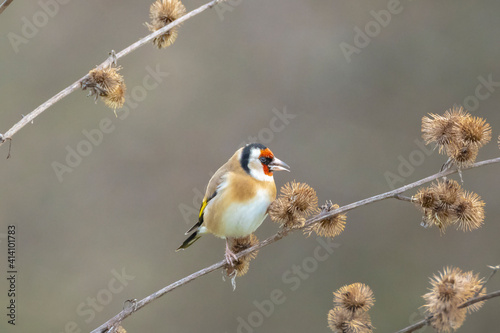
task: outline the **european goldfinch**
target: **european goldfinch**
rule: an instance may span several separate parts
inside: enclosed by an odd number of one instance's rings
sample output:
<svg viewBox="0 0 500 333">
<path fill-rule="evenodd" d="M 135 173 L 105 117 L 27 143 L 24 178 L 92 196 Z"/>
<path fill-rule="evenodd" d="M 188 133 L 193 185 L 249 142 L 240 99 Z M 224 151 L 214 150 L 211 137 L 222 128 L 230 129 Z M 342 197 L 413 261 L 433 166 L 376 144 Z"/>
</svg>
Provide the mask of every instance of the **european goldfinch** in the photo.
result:
<svg viewBox="0 0 500 333">
<path fill-rule="evenodd" d="M 261 224 L 267 215 L 268 206 L 276 199 L 276 188 L 272 172 L 282 170 L 289 171 L 289 166 L 274 156 L 270 149 L 261 144 L 253 143 L 238 149 L 228 161 L 217 170 L 208 183 L 204 198 L 200 209 L 198 222 L 186 232 L 186 235 L 193 232 L 176 251 L 189 247 L 205 233 L 210 233 L 218 237 L 226 239 L 226 252 L 225 257 L 228 264 L 232 264 L 235 256 L 230 249 L 229 244 L 230 238 L 241 238 L 252 234 Z"/>
</svg>

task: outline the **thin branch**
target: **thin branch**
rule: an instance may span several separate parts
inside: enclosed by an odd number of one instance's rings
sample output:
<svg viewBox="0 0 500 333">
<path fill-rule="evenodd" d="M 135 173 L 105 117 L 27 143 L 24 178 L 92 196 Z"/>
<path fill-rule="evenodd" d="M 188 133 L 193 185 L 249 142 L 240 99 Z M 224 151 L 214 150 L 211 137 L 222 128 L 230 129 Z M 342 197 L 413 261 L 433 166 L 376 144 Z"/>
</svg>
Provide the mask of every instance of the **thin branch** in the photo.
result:
<svg viewBox="0 0 500 333">
<path fill-rule="evenodd" d="M 473 298 L 464 303 L 457 307 L 459 308 L 459 309 L 467 307 L 478 302 L 479 302 L 491 299 L 491 298 L 500 297 L 500 290 L 498 290 L 493 292 L 492 292 L 482 296 Z"/>
<path fill-rule="evenodd" d="M 256 245 L 246 250 L 240 252 L 235 256 L 239 258 L 273 243 L 287 236 L 290 232 L 302 229 L 335 215 L 349 211 L 359 207 L 390 198 L 394 198 L 399 194 L 439 178 L 452 174 L 457 173 L 458 169 L 448 169 L 433 175 L 391 191 L 364 199 L 329 212 L 321 213 L 307 220 L 302 228 L 287 230 L 280 230 L 279 232 Z M 129 316 L 134 312 L 169 292 L 190 282 L 197 278 L 219 269 L 226 265 L 226 260 L 221 261 L 194 273 L 167 286 L 139 301 L 135 303 L 133 307 L 128 307 L 91 332 L 92 333 L 102 333 L 106 332 L 110 329 L 119 325 L 121 321 Z M 479 162 L 461 170 L 470 169 L 496 163 L 500 163 L 500 157 Z"/>
<path fill-rule="evenodd" d="M 493 298 L 498 297 L 500 297 L 500 290 L 478 297 L 474 297 L 458 306 L 459 309 L 467 307 L 473 304 Z M 410 333 L 415 331 L 429 324 L 433 317 L 432 315 L 414 324 L 396 332 L 397 333 Z"/>
<path fill-rule="evenodd" d="M 0 6 L 0 14 L 2 14 L 5 9 L 14 1 L 12 0 L 5 0 Z"/>
<path fill-rule="evenodd" d="M 399 200 L 410 202 L 413 202 L 413 199 L 410 197 L 405 196 L 400 194 L 396 194 L 395 196 L 394 194 L 394 198 L 398 199 Z"/>
<path fill-rule="evenodd" d="M 201 6 L 162 28 L 146 36 L 117 53 L 114 59 L 111 56 L 97 67 L 103 68 L 110 65 L 115 60 L 123 57 L 149 42 L 158 36 L 163 34 L 176 26 L 208 9 L 210 9 L 222 0 L 213 0 Z M 80 82 L 88 77 L 88 74 L 87 74 L 52 97 L 24 117 L 17 123 L 8 130 L 0 141 L 0 147 L 8 139 L 9 139 L 26 125 L 43 112 L 60 100 L 76 90 L 80 87 Z M 8 1 L 8 0 L 1 5 L 3 6 Z"/>
<path fill-rule="evenodd" d="M 482 285 L 481 289 L 477 290 L 473 297 L 477 297 L 485 288 L 488 283 L 491 279 L 496 273 L 500 267 L 498 266 L 487 266 L 492 269 L 492 271 L 489 276 L 486 280 Z"/>
</svg>

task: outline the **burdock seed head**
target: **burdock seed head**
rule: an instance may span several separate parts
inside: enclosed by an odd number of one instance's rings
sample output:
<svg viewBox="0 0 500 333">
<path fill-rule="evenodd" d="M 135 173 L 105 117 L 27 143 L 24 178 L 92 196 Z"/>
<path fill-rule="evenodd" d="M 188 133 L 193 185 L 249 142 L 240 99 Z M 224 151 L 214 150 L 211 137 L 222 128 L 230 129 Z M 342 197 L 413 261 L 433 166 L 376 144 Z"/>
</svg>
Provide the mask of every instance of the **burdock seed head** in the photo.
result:
<svg viewBox="0 0 500 333">
<path fill-rule="evenodd" d="M 424 306 L 427 313 L 433 316 L 431 324 L 434 328 L 440 332 L 447 332 L 458 329 L 464 322 L 467 312 L 478 310 L 481 304 L 465 308 L 458 307 L 471 298 L 481 290 L 483 281 L 471 272 L 463 272 L 458 268 L 447 267 L 438 275 L 434 275 L 431 279 L 431 287 L 429 292 L 423 296 L 426 302 Z"/>
<path fill-rule="evenodd" d="M 307 184 L 294 182 L 285 184 L 280 191 L 280 196 L 269 206 L 268 211 L 269 215 L 273 221 L 280 223 L 285 228 L 298 228 L 304 225 L 305 218 L 311 214 L 319 212 L 317 207 L 318 199 L 315 190 Z"/>
<path fill-rule="evenodd" d="M 147 28 L 152 32 L 156 31 L 183 16 L 186 12 L 185 6 L 178 0 L 158 0 L 152 4 L 150 8 L 150 16 L 151 22 L 146 24 Z M 178 33 L 178 27 L 176 26 L 165 33 L 155 38 L 152 42 L 160 49 L 170 46 L 176 40 Z"/>
<path fill-rule="evenodd" d="M 117 72 L 122 68 L 110 66 L 105 68 L 96 68 L 90 71 L 87 78 L 81 81 L 81 86 L 83 90 L 89 89 L 89 96 L 94 95 L 97 102 L 98 96 L 102 98 L 107 106 L 113 109 L 121 108 L 124 105 L 126 86 L 122 75 Z"/>
<path fill-rule="evenodd" d="M 335 305 L 343 308 L 349 311 L 354 312 L 365 312 L 373 306 L 375 300 L 374 299 L 373 293 L 369 286 L 361 283 L 356 283 L 344 286 L 337 290 L 334 294 L 334 301 Z"/>
<path fill-rule="evenodd" d="M 373 328 L 369 314 L 365 312 L 357 312 L 353 313 L 341 307 L 336 307 L 330 310 L 328 314 L 328 325 L 331 330 L 336 333 L 369 333 L 373 332 Z"/>
<path fill-rule="evenodd" d="M 332 238 L 342 233 L 345 227 L 346 223 L 346 214 L 338 214 L 331 217 L 325 219 L 308 227 L 304 230 L 304 234 L 308 236 L 314 231 L 318 236 L 330 237 Z M 327 201 L 326 204 L 321 206 L 321 213 L 325 213 L 333 211 L 339 208 L 339 204 L 334 204 L 330 201 Z"/>
<path fill-rule="evenodd" d="M 258 251 L 255 251 L 251 253 L 243 256 L 239 258 L 237 262 L 232 267 L 228 267 L 226 270 L 228 276 L 232 275 L 235 271 L 238 277 L 245 275 L 249 269 L 250 261 L 255 258 L 256 258 Z M 259 243 L 257 237 L 253 234 L 249 235 L 249 236 L 241 238 L 231 238 L 231 251 L 236 254 L 245 250 Z"/>
</svg>

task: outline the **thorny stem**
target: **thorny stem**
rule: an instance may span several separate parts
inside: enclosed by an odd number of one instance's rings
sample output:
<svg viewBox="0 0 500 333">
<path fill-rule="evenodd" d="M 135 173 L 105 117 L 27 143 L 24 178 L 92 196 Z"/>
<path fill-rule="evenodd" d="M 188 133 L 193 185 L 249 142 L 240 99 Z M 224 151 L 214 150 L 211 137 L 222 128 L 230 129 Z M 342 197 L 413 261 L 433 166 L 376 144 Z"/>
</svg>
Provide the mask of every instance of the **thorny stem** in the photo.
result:
<svg viewBox="0 0 500 333">
<path fill-rule="evenodd" d="M 223 0 L 212 0 L 176 20 L 162 28 L 148 35 L 127 47 L 116 54 L 116 57 L 110 57 L 97 67 L 103 68 L 108 66 L 117 59 L 121 58 L 149 42 L 158 36 L 163 34 L 176 26 L 210 8 Z M 88 77 L 88 73 L 86 75 L 70 85 L 43 103 L 24 117 L 7 131 L 0 140 L 0 147 L 8 139 L 9 139 L 26 125 L 43 112 L 60 100 L 80 88 L 80 82 Z M 6 0 L 0 7 L 0 14 L 4 5 L 10 0 Z"/>
<path fill-rule="evenodd" d="M 252 247 L 236 254 L 236 257 L 239 258 L 278 241 L 293 232 L 302 229 L 338 214 L 342 213 L 376 202 L 386 199 L 395 197 L 404 192 L 439 178 L 458 172 L 458 169 L 447 169 L 412 183 L 382 194 L 376 195 L 369 198 L 358 201 L 329 212 L 323 212 L 307 220 L 304 225 L 300 228 L 285 231 L 281 230 L 274 235 Z M 156 299 L 175 289 L 184 285 L 198 278 L 226 266 L 226 261 L 223 260 L 210 266 L 196 272 L 165 287 L 137 302 L 134 306 L 125 309 L 91 332 L 92 333 L 100 333 L 109 332 L 118 327 L 122 320 L 126 318 L 136 311 L 142 308 Z M 478 162 L 462 170 L 470 169 L 500 162 L 500 157 L 491 159 Z M 427 323 L 430 319 L 425 319 L 421 327 Z M 498 295 L 492 296 L 489 298 L 500 296 L 500 290 Z M 412 331 L 400 331 L 399 333 Z"/>
</svg>

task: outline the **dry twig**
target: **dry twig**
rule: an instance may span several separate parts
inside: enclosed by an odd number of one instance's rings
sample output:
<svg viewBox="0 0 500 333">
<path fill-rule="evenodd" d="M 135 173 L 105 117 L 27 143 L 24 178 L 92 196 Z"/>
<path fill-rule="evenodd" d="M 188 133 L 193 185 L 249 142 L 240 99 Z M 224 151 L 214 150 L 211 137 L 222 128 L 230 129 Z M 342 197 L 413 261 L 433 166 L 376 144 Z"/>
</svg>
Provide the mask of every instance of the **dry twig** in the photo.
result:
<svg viewBox="0 0 500 333">
<path fill-rule="evenodd" d="M 256 245 L 248 249 L 238 253 L 235 257 L 239 258 L 275 242 L 290 234 L 291 232 L 303 229 L 311 225 L 338 214 L 342 213 L 379 201 L 390 198 L 398 198 L 399 194 L 439 178 L 459 172 L 457 169 L 448 169 L 391 191 L 364 199 L 328 212 L 323 212 L 307 220 L 302 227 L 284 232 L 280 231 Z M 226 261 L 223 260 L 196 272 L 165 287 L 137 302 L 134 307 L 125 309 L 90 333 L 102 333 L 106 332 L 113 327 L 118 327 L 122 320 L 126 318 L 136 311 L 169 292 L 213 271 L 220 269 L 226 265 Z M 500 157 L 479 162 L 462 169 L 462 171 L 495 163 L 500 163 Z M 500 296 L 500 291 L 499 295 L 491 296 L 489 298 Z M 428 320 L 427 318 L 422 325 L 426 324 Z"/>
<path fill-rule="evenodd" d="M 171 23 L 134 43 L 117 53 L 115 57 L 110 57 L 97 67 L 103 68 L 110 65 L 114 61 L 132 52 L 173 28 L 179 25 L 185 21 L 197 15 L 206 10 L 211 8 L 222 0 L 213 0 L 205 4 L 190 12 Z M 17 123 L 10 128 L 3 136 L 3 138 L 0 142 L 0 147 L 8 139 L 9 139 L 26 125 L 43 112 L 60 100 L 80 88 L 80 82 L 88 77 L 88 74 L 87 74 L 46 101 L 24 117 Z M 0 10 L 5 3 L 0 6 Z"/>
<path fill-rule="evenodd" d="M 493 298 L 498 297 L 500 297 L 500 290 L 478 297 L 475 297 L 465 302 L 458 306 L 459 309 L 467 307 L 473 304 Z M 424 319 L 414 324 L 396 332 L 397 333 L 410 333 L 415 331 L 429 324 L 430 323 L 433 316 L 429 316 Z"/>
<path fill-rule="evenodd" d="M 0 14 L 2 14 L 5 9 L 14 1 L 12 0 L 6 0 L 1 4 L 0 5 Z"/>
</svg>

